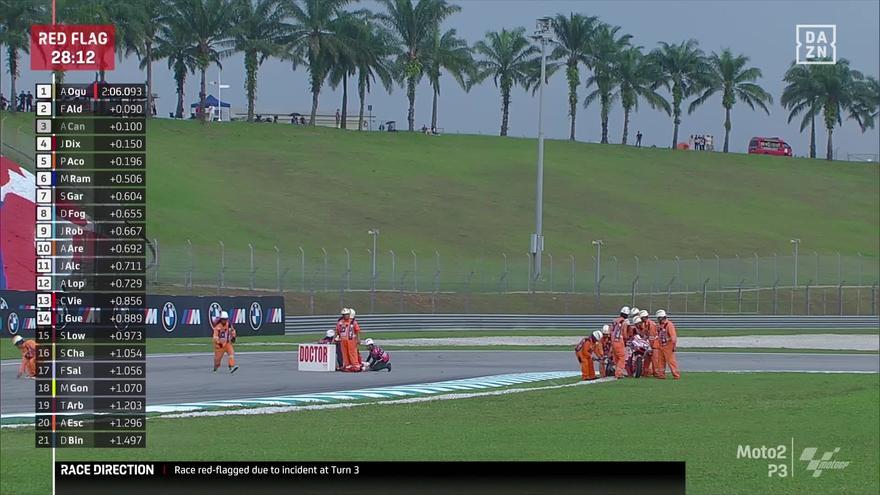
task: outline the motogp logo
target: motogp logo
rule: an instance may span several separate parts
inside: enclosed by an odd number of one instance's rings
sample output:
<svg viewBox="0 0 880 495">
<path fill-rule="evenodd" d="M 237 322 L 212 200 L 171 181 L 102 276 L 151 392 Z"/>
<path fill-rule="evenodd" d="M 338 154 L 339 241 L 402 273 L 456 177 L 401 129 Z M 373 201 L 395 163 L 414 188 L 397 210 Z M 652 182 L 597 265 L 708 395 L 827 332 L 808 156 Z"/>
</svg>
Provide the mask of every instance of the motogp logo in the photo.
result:
<svg viewBox="0 0 880 495">
<path fill-rule="evenodd" d="M 166 332 L 171 332 L 177 327 L 178 319 L 176 309 L 173 303 L 169 301 L 165 303 L 163 307 L 162 314 L 162 323 L 163 327 Z"/>
<path fill-rule="evenodd" d="M 263 321 L 263 317 L 261 305 L 256 301 L 250 305 L 249 312 L 249 322 L 252 329 L 256 331 L 260 329 Z"/>
</svg>

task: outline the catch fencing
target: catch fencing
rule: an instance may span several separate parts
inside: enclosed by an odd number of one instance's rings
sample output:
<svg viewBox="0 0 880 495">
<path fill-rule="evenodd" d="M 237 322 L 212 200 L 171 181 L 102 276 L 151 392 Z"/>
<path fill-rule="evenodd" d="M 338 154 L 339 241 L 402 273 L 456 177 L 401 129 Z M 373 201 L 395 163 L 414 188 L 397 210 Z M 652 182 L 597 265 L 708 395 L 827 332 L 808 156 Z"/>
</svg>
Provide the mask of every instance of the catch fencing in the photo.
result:
<svg viewBox="0 0 880 495">
<path fill-rule="evenodd" d="M 566 329 L 596 329 L 613 319 L 608 315 L 532 315 L 486 314 L 479 315 L 449 314 L 426 315 L 422 314 L 408 314 L 384 315 L 358 315 L 357 319 L 362 327 L 371 331 L 402 331 L 455 330 L 466 331 L 478 329 L 496 329 L 517 330 L 543 328 Z M 677 326 L 684 328 L 715 329 L 750 329 L 761 330 L 784 329 L 866 329 L 877 328 L 880 323 L 877 317 L 866 316 L 860 317 L 819 316 L 813 317 L 721 315 L 711 316 L 676 315 L 674 319 Z M 295 334 L 321 332 L 333 327 L 337 318 L 336 314 L 317 316 L 288 316 L 285 321 L 285 334 Z"/>
<path fill-rule="evenodd" d="M 256 290 L 317 296 L 337 294 L 342 302 L 350 295 L 369 293 L 371 313 L 378 294 L 401 299 L 399 312 L 407 312 L 403 300 L 411 294 L 434 297 L 453 295 L 469 301 L 483 295 L 532 294 L 588 296 L 597 311 L 604 304 L 622 302 L 654 308 L 673 308 L 677 313 L 849 315 L 877 314 L 877 282 L 880 265 L 876 256 L 812 251 L 802 246 L 798 255 L 737 255 L 725 258 L 718 256 L 676 256 L 664 259 L 657 256 L 616 256 L 606 247 L 599 253 L 584 252 L 561 255 L 545 251 L 542 276 L 533 276 L 528 253 L 497 253 L 472 262 L 458 253 L 445 256 L 438 250 L 380 249 L 374 254 L 371 249 L 280 247 L 226 245 L 223 241 L 213 245 L 194 245 L 190 240 L 175 245 L 155 238 L 150 240 L 152 257 L 147 279 L 152 286 L 207 290 Z M 291 308 L 293 313 L 307 311 Z"/>
</svg>

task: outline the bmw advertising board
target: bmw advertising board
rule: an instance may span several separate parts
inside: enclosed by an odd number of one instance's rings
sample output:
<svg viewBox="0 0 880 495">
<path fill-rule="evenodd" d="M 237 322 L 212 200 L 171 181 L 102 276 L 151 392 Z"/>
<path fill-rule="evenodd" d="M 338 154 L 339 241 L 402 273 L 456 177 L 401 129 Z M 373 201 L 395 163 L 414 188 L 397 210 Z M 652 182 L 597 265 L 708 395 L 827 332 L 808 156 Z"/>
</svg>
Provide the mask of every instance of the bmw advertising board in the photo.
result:
<svg viewBox="0 0 880 495">
<path fill-rule="evenodd" d="M 144 312 L 147 337 L 209 337 L 212 332 L 212 325 L 223 310 L 228 313 L 231 324 L 236 328 L 238 336 L 257 335 L 284 335 L 284 299 L 279 296 L 182 296 L 147 295 Z M 7 337 L 19 334 L 26 338 L 33 338 L 35 327 L 35 292 L 0 290 L 0 334 Z M 96 308 L 76 308 L 85 315 L 94 315 Z"/>
</svg>

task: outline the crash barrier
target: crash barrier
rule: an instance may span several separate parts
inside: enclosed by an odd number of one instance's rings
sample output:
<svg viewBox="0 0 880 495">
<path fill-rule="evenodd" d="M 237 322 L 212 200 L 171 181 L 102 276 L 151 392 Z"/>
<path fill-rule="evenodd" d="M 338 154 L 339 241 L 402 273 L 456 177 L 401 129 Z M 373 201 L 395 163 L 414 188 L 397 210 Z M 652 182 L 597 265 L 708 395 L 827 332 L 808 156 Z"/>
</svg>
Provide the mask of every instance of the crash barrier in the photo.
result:
<svg viewBox="0 0 880 495">
<path fill-rule="evenodd" d="M 267 335 L 282 335 L 284 331 L 284 299 L 279 296 L 197 296 L 147 295 L 144 311 L 146 337 L 209 337 L 212 333 L 211 320 L 225 310 L 238 336 Z M 8 336 L 18 334 L 30 339 L 35 335 L 35 293 L 28 291 L 5 291 L 0 291 L 0 334 Z M 102 308 L 81 307 L 76 309 L 83 317 L 84 321 L 95 321 Z"/>
<path fill-rule="evenodd" d="M 299 344 L 298 351 L 298 371 L 335 371 L 336 361 L 336 344 Z"/>
<path fill-rule="evenodd" d="M 441 329 L 452 330 L 500 329 L 567 328 L 597 328 L 611 320 L 615 315 L 526 315 L 504 314 L 382 314 L 378 315 L 358 315 L 357 319 L 362 327 L 371 331 L 420 331 Z M 785 328 L 790 329 L 875 329 L 880 325 L 878 316 L 780 316 L 724 315 L 674 315 L 670 316 L 679 327 L 707 329 L 749 329 L 764 330 Z M 320 316 L 288 316 L 285 321 L 285 334 L 293 334 L 325 331 L 333 327 L 338 315 Z"/>
</svg>

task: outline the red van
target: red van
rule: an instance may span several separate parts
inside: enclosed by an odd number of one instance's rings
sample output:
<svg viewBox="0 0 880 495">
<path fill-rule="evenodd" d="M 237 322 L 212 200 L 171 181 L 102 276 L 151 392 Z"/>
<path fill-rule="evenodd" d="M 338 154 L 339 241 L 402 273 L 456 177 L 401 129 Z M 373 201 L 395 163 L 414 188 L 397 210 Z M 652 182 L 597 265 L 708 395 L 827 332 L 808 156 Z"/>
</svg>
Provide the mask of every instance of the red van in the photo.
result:
<svg viewBox="0 0 880 495">
<path fill-rule="evenodd" d="M 782 156 L 792 156 L 792 147 L 778 137 L 753 137 L 749 143 L 748 152 L 750 154 L 758 154 Z"/>
</svg>

